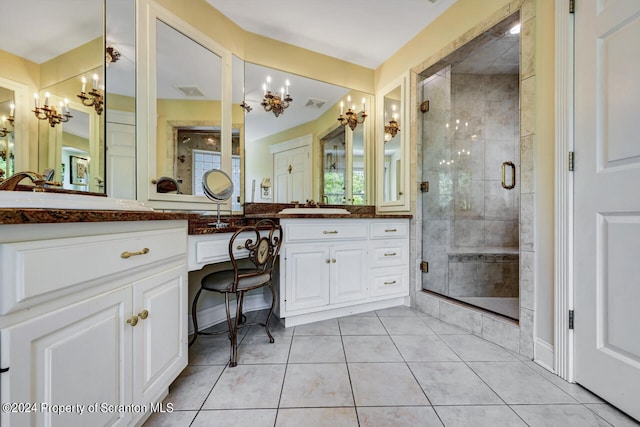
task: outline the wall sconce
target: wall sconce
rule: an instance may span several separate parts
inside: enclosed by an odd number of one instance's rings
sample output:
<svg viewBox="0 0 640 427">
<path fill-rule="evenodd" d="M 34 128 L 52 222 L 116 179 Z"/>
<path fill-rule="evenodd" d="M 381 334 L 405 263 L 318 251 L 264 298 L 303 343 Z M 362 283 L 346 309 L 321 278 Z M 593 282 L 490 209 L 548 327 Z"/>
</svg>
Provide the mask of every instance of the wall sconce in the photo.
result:
<svg viewBox="0 0 640 427">
<path fill-rule="evenodd" d="M 52 128 L 59 123 L 67 122 L 73 117 L 70 113 L 70 110 L 68 106 L 69 100 L 65 98 L 64 103 L 60 101 L 60 113 L 53 106 L 49 106 L 49 99 L 50 95 L 47 91 L 45 94 L 44 106 L 39 108 L 38 99 L 39 99 L 38 94 L 34 94 L 34 103 L 35 107 L 33 111 L 36 117 L 40 120 L 48 120 Z"/>
<path fill-rule="evenodd" d="M 280 93 L 271 91 L 271 80 L 270 76 L 267 76 L 266 83 L 263 84 L 264 98 L 261 104 L 265 111 L 272 111 L 276 117 L 283 113 L 286 108 L 288 108 L 293 100 L 289 94 L 289 80 L 286 80 L 285 87 L 281 87 Z M 286 86 L 286 92 L 284 91 Z"/>
<path fill-rule="evenodd" d="M 394 138 L 400 130 L 397 120 L 398 118 L 398 114 L 394 112 L 396 107 L 394 104 L 392 107 L 393 114 L 392 112 L 392 117 L 387 126 L 386 124 L 384 130 L 385 132 L 384 137 L 384 141 L 387 142 Z"/>
<path fill-rule="evenodd" d="M 251 112 L 253 108 L 248 104 L 247 104 L 245 100 L 243 100 L 243 101 L 240 105 L 245 111 L 247 113 Z"/>
<path fill-rule="evenodd" d="M 107 67 L 112 63 L 116 62 L 120 59 L 121 55 L 114 47 L 109 44 L 106 44 L 105 49 L 105 63 Z"/>
<path fill-rule="evenodd" d="M 340 125 L 344 126 L 349 125 L 352 131 L 356 128 L 358 124 L 363 124 L 367 116 L 365 109 L 365 98 L 362 99 L 362 110 L 358 113 L 355 112 L 355 105 L 351 106 L 351 98 L 349 95 L 347 98 L 347 112 L 343 115 L 344 104 L 341 100 L 340 107 L 340 115 L 338 119 Z"/>
<path fill-rule="evenodd" d="M 98 88 L 98 84 L 99 78 L 97 74 L 94 74 L 92 80 L 92 88 L 90 92 L 86 93 L 86 86 L 87 80 L 83 75 L 82 80 L 82 84 L 81 93 L 77 97 L 81 99 L 83 105 L 90 107 L 93 106 L 97 114 L 100 115 L 103 111 L 104 105 L 104 101 L 103 90 Z"/>
<path fill-rule="evenodd" d="M 15 104 L 12 102 L 10 105 L 10 114 L 8 118 L 3 116 L 0 131 L 0 137 L 4 137 L 8 135 L 11 131 L 8 130 L 6 126 L 6 121 L 9 121 L 9 123 L 13 128 L 14 116 L 15 108 Z"/>
</svg>

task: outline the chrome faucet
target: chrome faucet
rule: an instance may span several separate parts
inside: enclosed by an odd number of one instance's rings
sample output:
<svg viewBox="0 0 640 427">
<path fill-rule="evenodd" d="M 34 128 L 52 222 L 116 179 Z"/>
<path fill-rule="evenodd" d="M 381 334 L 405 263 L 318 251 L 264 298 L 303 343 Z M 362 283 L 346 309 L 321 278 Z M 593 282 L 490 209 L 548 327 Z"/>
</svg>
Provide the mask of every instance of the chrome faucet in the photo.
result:
<svg viewBox="0 0 640 427">
<path fill-rule="evenodd" d="M 61 183 L 48 181 L 41 175 L 39 173 L 27 171 L 18 172 L 8 178 L 0 183 L 0 191 L 15 191 L 21 181 L 28 178 L 35 186 L 33 191 L 37 192 L 41 192 L 45 191 L 45 185 L 61 186 Z"/>
</svg>

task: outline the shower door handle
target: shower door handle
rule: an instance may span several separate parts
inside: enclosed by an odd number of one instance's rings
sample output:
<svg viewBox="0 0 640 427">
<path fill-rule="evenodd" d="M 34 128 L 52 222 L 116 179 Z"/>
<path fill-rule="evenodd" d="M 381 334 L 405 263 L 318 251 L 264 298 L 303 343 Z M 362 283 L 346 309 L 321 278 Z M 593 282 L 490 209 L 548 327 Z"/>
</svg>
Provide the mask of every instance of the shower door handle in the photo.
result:
<svg viewBox="0 0 640 427">
<path fill-rule="evenodd" d="M 502 163 L 502 187 L 509 190 L 514 188 L 516 184 L 516 169 L 514 163 L 508 161 Z M 507 167 L 511 167 L 511 184 L 508 185 L 506 182 L 506 169 Z"/>
</svg>

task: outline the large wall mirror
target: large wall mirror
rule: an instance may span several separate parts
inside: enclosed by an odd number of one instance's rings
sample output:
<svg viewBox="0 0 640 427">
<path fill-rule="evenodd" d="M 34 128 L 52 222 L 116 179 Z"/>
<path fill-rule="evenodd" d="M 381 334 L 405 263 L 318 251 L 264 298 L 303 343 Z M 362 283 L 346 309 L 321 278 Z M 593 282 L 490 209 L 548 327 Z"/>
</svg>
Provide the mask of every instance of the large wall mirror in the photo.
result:
<svg viewBox="0 0 640 427">
<path fill-rule="evenodd" d="M 364 204 L 371 201 L 372 184 L 370 162 L 374 153 L 367 147 L 372 119 L 358 124 L 353 131 L 349 126 L 343 126 L 338 122 L 341 102 L 344 114 L 349 103 L 357 114 L 364 108 L 369 113 L 373 97 L 369 94 L 252 63 L 245 63 L 245 104 L 248 108 L 245 118 L 245 200 L 251 202 L 272 202 L 281 203 L 295 201 L 303 203 L 310 198 L 320 203 L 343 204 Z M 267 91 L 281 94 L 281 90 L 293 100 L 281 113 L 276 114 L 265 102 Z"/>
<path fill-rule="evenodd" d="M 240 108 L 232 109 L 229 101 L 233 98 L 242 99 L 242 94 L 237 94 L 238 84 L 231 85 L 231 72 L 239 74 L 240 92 L 242 88 L 242 62 L 205 35 L 152 1 L 141 1 L 139 5 L 140 18 L 139 41 L 149 50 L 138 52 L 138 81 L 143 82 L 138 89 L 138 110 L 141 116 L 149 118 L 143 127 L 138 123 L 138 191 L 140 198 L 157 207 L 206 210 L 213 208 L 202 190 L 202 177 L 209 169 L 220 169 L 231 175 L 238 189 L 225 208 L 236 211 L 241 210 L 241 159 L 244 113 Z M 163 184 L 167 178 L 176 183 L 169 189 Z"/>
<path fill-rule="evenodd" d="M 14 106 L 13 122 L 6 128 L 12 134 L 2 140 L 9 143 L 9 164 L 3 163 L 4 173 L 27 169 L 42 172 L 47 168 L 55 171 L 53 179 L 62 183 L 65 188 L 83 191 L 104 192 L 104 141 L 103 137 L 104 117 L 98 105 L 88 105 L 94 97 L 89 94 L 93 89 L 98 96 L 104 89 L 104 0 L 88 0 L 84 1 L 62 0 L 54 3 L 31 0 L 16 2 L 1 0 L 0 5 L 4 19 L 0 31 L 0 93 L 7 95 L 7 89 L 14 94 L 10 104 Z M 81 99 L 83 77 L 89 81 L 85 83 L 87 100 Z M 39 108 L 39 117 L 32 111 Z M 44 109 L 45 100 L 48 108 Z"/>
<path fill-rule="evenodd" d="M 410 170 L 409 163 L 409 125 L 407 103 L 407 76 L 403 75 L 383 89 L 378 98 L 378 116 L 376 134 L 377 149 L 379 154 L 377 158 L 378 200 L 378 210 L 383 211 L 402 211 L 409 210 L 409 176 Z"/>
</svg>

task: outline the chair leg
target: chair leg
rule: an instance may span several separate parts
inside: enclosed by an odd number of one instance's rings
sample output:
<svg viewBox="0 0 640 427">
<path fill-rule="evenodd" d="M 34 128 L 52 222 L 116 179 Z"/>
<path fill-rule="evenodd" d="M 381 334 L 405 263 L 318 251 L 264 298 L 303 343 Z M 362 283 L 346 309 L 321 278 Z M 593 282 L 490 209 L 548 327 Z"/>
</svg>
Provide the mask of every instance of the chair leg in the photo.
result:
<svg viewBox="0 0 640 427">
<path fill-rule="evenodd" d="M 275 303 L 275 294 L 273 286 L 273 285 L 270 281 L 269 286 L 269 288 L 271 292 L 272 297 L 272 301 L 270 309 L 266 320 L 265 327 L 266 332 L 269 337 L 269 339 L 270 343 L 274 343 L 274 339 L 270 332 L 269 327 L 270 322 L 272 314 L 274 309 Z"/>
<path fill-rule="evenodd" d="M 236 357 L 237 349 L 237 335 L 236 320 L 232 321 L 230 309 L 230 304 L 229 293 L 225 293 L 225 304 L 229 334 L 230 344 L 230 355 L 229 366 L 233 367 L 237 365 Z"/>
<path fill-rule="evenodd" d="M 240 316 L 240 320 L 239 324 L 242 325 L 246 323 L 247 319 L 245 315 L 243 313 L 243 299 L 242 297 L 242 301 L 237 302 L 239 303 L 240 311 L 239 309 Z"/>
<path fill-rule="evenodd" d="M 192 338 L 188 345 L 190 346 L 194 344 L 197 338 L 199 333 L 198 329 L 197 316 L 197 302 L 202 291 L 202 288 L 200 288 L 194 298 L 194 300 L 192 304 L 192 322 L 193 320 L 194 333 Z"/>
<path fill-rule="evenodd" d="M 233 333 L 234 337 L 232 341 L 232 353 L 230 361 L 230 367 L 237 366 L 237 360 L 238 338 L 237 338 L 239 326 L 241 322 L 242 305 L 244 297 L 244 292 L 240 291 L 241 292 L 236 292 L 236 312 L 234 320 Z"/>
</svg>

